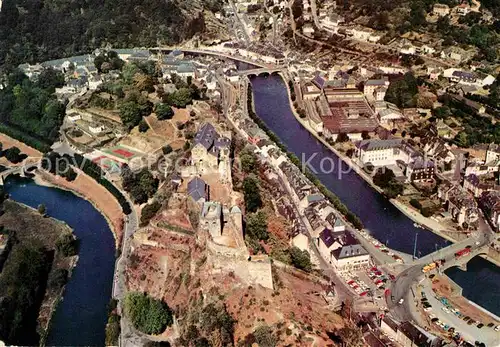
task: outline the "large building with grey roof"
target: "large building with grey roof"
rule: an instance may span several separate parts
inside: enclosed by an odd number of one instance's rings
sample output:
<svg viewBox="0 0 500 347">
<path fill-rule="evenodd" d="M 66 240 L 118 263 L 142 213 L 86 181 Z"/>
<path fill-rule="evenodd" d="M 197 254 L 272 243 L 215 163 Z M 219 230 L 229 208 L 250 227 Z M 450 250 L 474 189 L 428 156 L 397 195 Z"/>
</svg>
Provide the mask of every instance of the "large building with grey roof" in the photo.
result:
<svg viewBox="0 0 500 347">
<path fill-rule="evenodd" d="M 219 172 L 221 175 L 221 179 L 225 181 L 230 181 L 229 153 L 231 141 L 230 134 L 220 135 L 211 123 L 204 123 L 199 129 L 194 138 L 194 145 L 191 152 L 191 164 L 196 170 L 199 175 L 212 172 Z"/>
</svg>

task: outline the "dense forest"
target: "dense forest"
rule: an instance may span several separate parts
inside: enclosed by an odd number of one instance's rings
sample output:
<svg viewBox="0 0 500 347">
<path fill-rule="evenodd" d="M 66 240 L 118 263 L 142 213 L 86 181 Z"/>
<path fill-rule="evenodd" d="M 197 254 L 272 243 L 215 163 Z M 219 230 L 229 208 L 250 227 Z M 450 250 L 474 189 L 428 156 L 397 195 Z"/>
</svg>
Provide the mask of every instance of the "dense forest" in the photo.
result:
<svg viewBox="0 0 500 347">
<path fill-rule="evenodd" d="M 42 72 L 36 81 L 32 81 L 20 71 L 16 69 L 8 77 L 3 89 L 0 89 L 0 117 L 1 131 L 27 144 L 44 152 L 48 149 L 48 145 L 52 144 L 57 138 L 60 125 L 62 124 L 65 112 L 65 105 L 59 102 L 53 94 L 56 87 L 61 87 L 64 83 L 64 77 L 61 73 L 54 70 L 47 69 Z"/>
<path fill-rule="evenodd" d="M 222 0 L 119 0 L 4 0 L 0 14 L 0 64 L 16 65 L 20 63 L 42 61 L 57 57 L 69 56 L 90 51 L 108 44 L 114 47 L 150 47 L 160 44 L 173 44 L 204 30 L 203 8 L 213 11 L 221 10 Z"/>
</svg>

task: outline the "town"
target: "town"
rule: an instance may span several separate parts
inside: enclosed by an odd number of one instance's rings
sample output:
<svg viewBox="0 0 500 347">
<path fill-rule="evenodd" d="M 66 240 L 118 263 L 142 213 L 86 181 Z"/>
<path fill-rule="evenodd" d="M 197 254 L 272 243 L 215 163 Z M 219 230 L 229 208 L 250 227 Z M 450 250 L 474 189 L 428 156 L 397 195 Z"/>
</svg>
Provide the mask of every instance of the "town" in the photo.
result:
<svg viewBox="0 0 500 347">
<path fill-rule="evenodd" d="M 229 1 L 212 14 L 208 30 L 224 30 L 226 35 L 196 36 L 179 44 L 160 44 L 131 48 L 106 45 L 83 54 L 36 62 L 24 62 L 0 80 L 0 119 L 2 210 L 0 217 L 0 283 L 15 288 L 6 278 L 17 269 L 14 260 L 21 248 L 40 241 L 33 230 L 11 220 L 15 213 L 53 230 L 42 247 L 52 249 L 53 266 L 43 270 L 47 285 L 32 305 L 41 307 L 33 324 L 36 337 L 20 334 L 20 325 L 8 324 L 0 330 L 0 338 L 4 343 L 66 345 L 85 341 L 66 336 L 72 324 L 85 325 L 85 314 L 65 324 L 59 316 L 78 300 L 70 287 L 72 280 L 89 287 L 81 268 L 101 256 L 109 263 L 109 288 L 93 293 L 107 302 L 89 304 L 106 326 L 97 338 L 107 345 L 134 346 L 290 345 L 319 346 L 500 346 L 500 313 L 497 301 L 500 259 L 500 159 L 498 94 L 500 90 L 498 24 L 495 11 L 478 1 L 434 1 L 413 3 L 406 18 L 390 5 L 374 16 L 378 3 L 363 5 L 341 1 Z M 89 241 L 82 221 L 64 220 L 56 211 L 67 203 L 63 194 L 57 203 L 23 197 L 22 187 L 37 195 L 36 187 L 74 192 L 82 215 L 101 214 L 102 224 L 95 232 L 106 232 L 114 238 Z M 459 29 L 473 37 L 458 46 Z M 11 310 L 21 310 L 21 296 L 9 303 Z M 470 297 L 473 283 L 487 291 Z M 495 276 L 486 281 L 482 271 Z"/>
</svg>

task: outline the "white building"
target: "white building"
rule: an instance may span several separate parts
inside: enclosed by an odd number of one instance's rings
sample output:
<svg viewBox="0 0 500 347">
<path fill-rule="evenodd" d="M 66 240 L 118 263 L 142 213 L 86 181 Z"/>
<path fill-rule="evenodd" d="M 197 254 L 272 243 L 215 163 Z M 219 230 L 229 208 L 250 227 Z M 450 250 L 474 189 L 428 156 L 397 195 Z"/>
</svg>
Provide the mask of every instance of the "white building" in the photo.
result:
<svg viewBox="0 0 500 347">
<path fill-rule="evenodd" d="M 99 134 L 105 131 L 105 127 L 103 125 L 95 124 L 90 124 L 88 128 L 91 133 L 95 134 Z"/>
<path fill-rule="evenodd" d="M 384 79 L 380 79 L 376 80 L 369 80 L 364 83 L 363 92 L 368 101 L 377 101 L 377 100 L 381 101 L 385 97 L 385 93 L 387 90 L 386 88 L 388 87 L 390 83 L 388 80 Z M 383 93 L 383 96 L 380 94 Z M 379 98 L 382 97 L 382 99 Z M 386 89 L 381 89 L 384 88 Z"/>
<path fill-rule="evenodd" d="M 352 245 L 346 245 L 332 252 L 332 262 L 335 267 L 339 270 L 343 271 L 350 270 L 357 270 L 362 269 L 368 267 L 370 260 L 370 256 L 366 249 L 359 244 L 354 244 Z"/>
<path fill-rule="evenodd" d="M 433 8 L 433 14 L 442 17 L 440 16 L 445 16 L 450 14 L 450 9 L 448 5 L 444 4 L 438 4 L 435 4 Z"/>
<path fill-rule="evenodd" d="M 410 163 L 415 153 L 413 149 L 406 144 L 403 139 L 397 139 L 381 140 L 371 139 L 361 141 L 356 144 L 357 150 L 356 155 L 363 165 L 370 163 L 375 167 L 382 166 L 395 165 L 398 160 L 406 164 Z"/>
</svg>

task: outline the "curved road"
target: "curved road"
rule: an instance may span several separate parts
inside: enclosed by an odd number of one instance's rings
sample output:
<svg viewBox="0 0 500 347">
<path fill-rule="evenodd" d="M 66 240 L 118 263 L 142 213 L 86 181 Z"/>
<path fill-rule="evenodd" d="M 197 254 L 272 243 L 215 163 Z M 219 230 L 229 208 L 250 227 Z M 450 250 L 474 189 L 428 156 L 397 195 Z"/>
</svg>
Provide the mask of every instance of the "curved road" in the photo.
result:
<svg viewBox="0 0 500 347">
<path fill-rule="evenodd" d="M 488 245 L 492 236 L 490 233 L 478 233 L 475 238 L 470 238 L 446 247 L 446 248 L 422 258 L 418 259 L 408 268 L 401 272 L 391 286 L 391 294 L 386 298 L 387 302 L 387 306 L 397 320 L 402 321 L 414 321 L 419 324 L 423 325 L 420 315 L 416 312 L 416 305 L 414 301 L 416 294 L 413 289 L 417 282 L 424 279 L 425 275 L 422 271 L 422 267 L 426 264 L 439 259 L 445 259 L 445 267 L 447 268 L 465 263 L 476 255 L 482 252 L 483 247 Z M 455 259 L 455 252 L 466 247 L 471 245 L 471 254 L 466 258 Z M 398 304 L 401 299 L 405 300 L 402 304 Z"/>
</svg>

